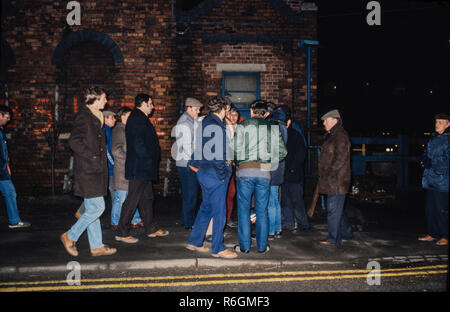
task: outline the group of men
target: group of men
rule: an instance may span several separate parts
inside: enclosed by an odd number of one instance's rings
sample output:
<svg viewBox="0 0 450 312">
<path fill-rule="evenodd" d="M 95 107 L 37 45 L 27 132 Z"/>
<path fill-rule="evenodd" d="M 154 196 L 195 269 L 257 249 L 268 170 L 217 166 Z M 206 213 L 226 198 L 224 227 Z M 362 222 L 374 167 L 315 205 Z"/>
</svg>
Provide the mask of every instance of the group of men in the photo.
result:
<svg viewBox="0 0 450 312">
<path fill-rule="evenodd" d="M 188 98 L 185 103 L 185 112 L 179 119 L 174 131 L 177 141 L 171 155 L 176 159 L 182 188 L 183 203 L 182 212 L 182 222 L 187 229 L 192 229 L 188 242 L 187 248 L 201 252 L 211 252 L 214 257 L 235 258 L 238 253 L 250 253 L 252 242 L 252 224 L 249 211 L 254 210 L 256 215 L 254 234 L 258 253 L 264 253 L 270 250 L 268 240 L 276 234 L 281 235 L 281 218 L 286 229 L 296 232 L 310 229 L 303 199 L 303 166 L 307 151 L 306 141 L 293 120 L 287 105 L 275 106 L 267 101 L 257 100 L 250 105 L 250 117 L 233 128 L 228 120 L 231 103 L 227 98 L 213 97 L 208 104 L 208 115 L 198 118 L 203 103 L 193 98 Z M 353 237 L 352 230 L 344 211 L 345 194 L 350 185 L 350 141 L 347 133 L 342 126 L 341 116 L 337 110 L 333 110 L 322 117 L 328 136 L 324 144 L 320 159 L 319 174 L 322 177 L 319 182 L 320 193 L 328 194 L 329 218 L 328 217 L 329 236 L 320 242 L 325 245 L 339 245 L 343 238 L 349 239 Z M 233 251 L 227 250 L 223 243 L 228 184 L 233 173 L 234 165 L 237 194 L 238 242 Z M 211 250 L 203 245 L 207 228 L 212 219 L 212 241 Z M 202 191 L 202 202 L 195 218 L 195 212 L 199 187 Z M 281 184 L 282 198 L 280 210 L 278 190 Z"/>
<path fill-rule="evenodd" d="M 60 238 L 67 252 L 74 257 L 78 255 L 76 243 L 81 235 L 87 230 L 91 254 L 95 256 L 112 255 L 118 250 L 103 244 L 100 217 L 106 208 L 104 198 L 110 185 L 111 175 L 108 171 L 108 161 L 114 162 L 107 148 L 107 138 L 104 129 L 105 118 L 110 117 L 102 112 L 107 102 L 106 91 L 98 87 L 92 87 L 85 91 L 85 104 L 76 116 L 69 140 L 69 144 L 74 154 L 74 195 L 84 198 L 84 211 L 78 215 L 78 221 L 66 232 L 62 234 Z M 159 228 L 153 218 L 153 196 L 152 181 L 156 181 L 160 150 L 159 144 L 155 129 L 149 120 L 149 116 L 154 108 L 151 97 L 146 94 L 138 94 L 135 99 L 135 107 L 129 114 L 125 111 L 121 120 L 122 125 L 116 130 L 125 132 L 125 143 L 123 139 L 123 133 L 117 132 L 119 142 L 116 145 L 116 150 L 121 150 L 121 155 L 116 160 L 124 162 L 124 172 L 119 172 L 122 167 L 115 163 L 113 176 L 117 179 L 127 180 L 127 194 L 120 211 L 120 219 L 115 240 L 127 243 L 137 243 L 138 239 L 129 235 L 132 220 L 138 208 L 147 237 L 167 236 L 169 232 Z M 120 186 L 114 182 L 114 189 L 121 190 Z"/>
<path fill-rule="evenodd" d="M 184 104 L 185 111 L 178 121 L 173 133 L 177 140 L 172 149 L 172 156 L 175 160 L 182 188 L 182 225 L 191 231 L 186 248 L 193 251 L 211 252 L 213 257 L 236 258 L 237 254 L 250 252 L 254 235 L 258 253 L 267 253 L 270 249 L 268 241 L 276 233 L 281 235 L 281 214 L 284 228 L 296 232 L 309 229 L 303 198 L 303 164 L 307 151 L 306 142 L 286 105 L 276 106 L 262 100 L 256 100 L 250 106 L 250 117 L 236 125 L 236 118 L 231 122 L 232 103 L 228 98 L 217 96 L 210 99 L 207 114 L 199 118 L 203 104 L 195 98 L 187 98 Z M 95 256 L 112 255 L 118 250 L 103 244 L 100 217 L 105 209 L 105 198 L 109 187 L 113 199 L 112 226 L 117 232 L 116 241 L 132 244 L 137 243 L 138 239 L 129 235 L 131 223 L 142 223 L 147 237 L 167 236 L 169 232 L 158 227 L 153 217 L 153 189 L 152 182 L 156 180 L 160 153 L 158 137 L 149 117 L 154 108 L 151 96 L 142 93 L 135 96 L 135 109 L 123 108 L 118 112 L 119 124 L 115 126 L 115 113 L 104 111 L 107 100 L 106 91 L 98 87 L 90 87 L 85 94 L 85 104 L 76 115 L 69 142 L 74 154 L 74 195 L 83 198 L 84 209 L 77 211 L 78 221 L 60 238 L 67 252 L 74 257 L 78 255 L 76 243 L 81 235 L 87 230 L 91 254 Z M 343 239 L 352 239 L 353 233 L 344 209 L 345 198 L 351 183 L 350 157 L 351 143 L 338 110 L 332 110 L 321 117 L 326 132 L 319 159 L 319 193 L 327 195 L 328 237 L 319 243 L 329 246 L 341 244 Z M 425 148 L 422 165 L 425 169 L 422 182 L 427 192 L 426 208 L 428 224 L 428 235 L 419 238 L 420 241 L 437 241 L 437 245 L 448 245 L 449 115 L 439 113 L 435 118 L 435 133 Z M 15 190 L 12 182 L 5 137 L 0 128 L 0 192 L 5 196 L 10 228 L 29 227 L 30 223 L 22 222 L 18 213 Z M 232 252 L 223 245 L 223 234 L 228 213 L 227 207 L 230 179 L 232 175 L 236 182 L 238 229 L 238 243 Z M 7 125 L 12 115 L 8 107 L 0 106 L 0 126 Z M 206 231 L 212 226 L 211 250 L 204 245 Z M 250 210 L 257 214 L 253 236 Z M 202 202 L 196 215 L 197 201 L 200 188 L 202 192 Z M 278 202 L 278 189 L 281 184 L 282 211 Z"/>
</svg>

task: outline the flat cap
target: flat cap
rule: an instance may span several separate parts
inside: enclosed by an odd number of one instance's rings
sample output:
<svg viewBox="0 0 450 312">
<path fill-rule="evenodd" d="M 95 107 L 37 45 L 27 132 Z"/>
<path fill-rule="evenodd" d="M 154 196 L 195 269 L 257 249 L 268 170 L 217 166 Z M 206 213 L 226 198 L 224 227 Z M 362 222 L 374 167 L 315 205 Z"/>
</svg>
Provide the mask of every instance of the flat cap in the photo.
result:
<svg viewBox="0 0 450 312">
<path fill-rule="evenodd" d="M 188 97 L 185 101 L 185 106 L 187 107 L 191 106 L 189 107 L 203 107 L 203 104 L 201 102 L 194 98 L 190 97 Z"/>
<path fill-rule="evenodd" d="M 436 115 L 435 118 L 436 119 L 450 120 L 450 118 L 448 114 L 444 113 L 440 113 Z"/>
<path fill-rule="evenodd" d="M 102 111 L 103 116 L 105 117 L 112 116 L 116 116 L 116 113 L 112 112 L 114 111 L 107 110 L 103 110 L 105 111 Z"/>
<path fill-rule="evenodd" d="M 328 112 L 321 117 L 321 120 L 324 120 L 330 117 L 334 118 L 341 119 L 341 117 L 338 110 L 336 109 L 334 110 L 332 110 Z"/>
</svg>

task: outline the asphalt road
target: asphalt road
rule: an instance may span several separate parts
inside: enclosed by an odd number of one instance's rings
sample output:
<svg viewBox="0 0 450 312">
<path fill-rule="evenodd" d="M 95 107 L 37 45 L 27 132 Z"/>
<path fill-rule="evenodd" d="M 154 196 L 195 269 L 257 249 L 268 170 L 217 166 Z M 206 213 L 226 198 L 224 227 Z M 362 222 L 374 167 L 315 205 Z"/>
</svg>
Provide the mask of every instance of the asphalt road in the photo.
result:
<svg viewBox="0 0 450 312">
<path fill-rule="evenodd" d="M 295 292 L 447 292 L 448 265 L 446 261 L 424 262 L 418 262 L 414 264 L 401 264 L 388 261 L 380 262 L 368 262 L 351 263 L 336 265 L 313 265 L 272 267 L 268 266 L 216 268 L 145 270 L 114 272 L 76 272 L 75 267 L 73 271 L 39 274 L 41 273 L 16 274 L 6 277 L 7 282 L 0 282 L 0 292 L 156 292 L 171 292 L 192 293 L 196 296 L 201 293 L 208 292 L 220 293 L 243 292 L 271 292 L 276 293 Z"/>
</svg>

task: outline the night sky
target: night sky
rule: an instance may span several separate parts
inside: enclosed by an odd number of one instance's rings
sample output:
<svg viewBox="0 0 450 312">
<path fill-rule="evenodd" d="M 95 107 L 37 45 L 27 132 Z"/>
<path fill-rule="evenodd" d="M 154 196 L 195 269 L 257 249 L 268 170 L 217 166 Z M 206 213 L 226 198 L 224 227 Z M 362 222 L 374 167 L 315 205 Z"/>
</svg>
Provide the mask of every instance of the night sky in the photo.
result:
<svg viewBox="0 0 450 312">
<path fill-rule="evenodd" d="M 449 112 L 450 103 L 449 54 L 450 25 L 449 2 L 435 1 L 378 1 L 381 6 L 381 26 L 368 26 L 365 19 L 369 12 L 366 8 L 367 1 L 319 1 L 319 70 L 319 115 L 330 109 L 337 108 L 341 110 L 345 127 L 353 135 L 373 135 L 388 132 L 395 134 L 419 135 L 434 130 L 434 115 L 439 112 Z"/>
<path fill-rule="evenodd" d="M 381 26 L 369 26 L 365 20 L 369 10 L 365 9 L 369 0 L 310 0 L 318 5 L 318 39 L 320 43 L 318 75 L 319 83 L 319 116 L 329 110 L 336 108 L 341 110 L 345 127 L 353 135 L 376 135 L 385 132 L 396 134 L 421 135 L 434 129 L 434 115 L 439 112 L 449 112 L 450 100 L 449 58 L 450 18 L 448 1 L 420 1 L 380 0 L 381 10 Z M 191 9 L 202 0 L 177 1 L 178 8 L 186 10 Z"/>
</svg>

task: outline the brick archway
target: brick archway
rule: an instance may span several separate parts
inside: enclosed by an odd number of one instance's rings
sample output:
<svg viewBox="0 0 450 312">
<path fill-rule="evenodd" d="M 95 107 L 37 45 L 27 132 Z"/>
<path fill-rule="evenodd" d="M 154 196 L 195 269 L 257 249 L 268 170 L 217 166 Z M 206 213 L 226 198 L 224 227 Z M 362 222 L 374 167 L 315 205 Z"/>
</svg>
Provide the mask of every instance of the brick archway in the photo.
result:
<svg viewBox="0 0 450 312">
<path fill-rule="evenodd" d="M 60 42 L 56 48 L 52 56 L 51 64 L 58 66 L 62 65 L 64 59 L 64 55 L 73 47 L 78 44 L 85 41 L 93 41 L 98 43 L 105 47 L 111 54 L 114 60 L 114 66 L 124 65 L 124 58 L 119 46 L 115 42 L 114 40 L 104 33 L 98 31 L 92 30 L 80 30 L 69 35 Z"/>
</svg>

